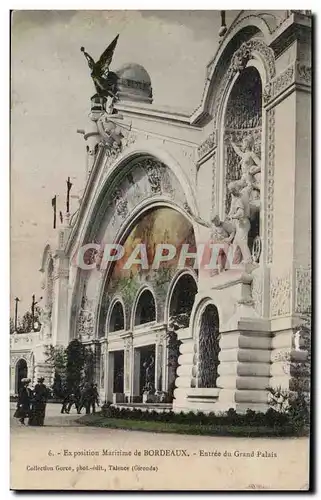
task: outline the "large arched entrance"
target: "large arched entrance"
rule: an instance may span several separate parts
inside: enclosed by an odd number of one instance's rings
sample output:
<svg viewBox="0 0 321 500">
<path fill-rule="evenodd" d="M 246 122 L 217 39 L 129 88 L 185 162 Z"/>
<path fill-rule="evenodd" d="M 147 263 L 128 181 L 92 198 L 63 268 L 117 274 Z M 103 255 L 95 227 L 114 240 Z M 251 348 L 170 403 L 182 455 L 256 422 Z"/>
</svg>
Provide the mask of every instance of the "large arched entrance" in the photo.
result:
<svg viewBox="0 0 321 500">
<path fill-rule="evenodd" d="M 201 317 L 199 336 L 199 353 L 198 376 L 198 387 L 203 388 L 215 388 L 218 375 L 219 358 L 218 357 L 220 349 L 219 344 L 219 317 L 217 308 L 212 304 L 210 304 L 205 307 Z"/>
<path fill-rule="evenodd" d="M 26 360 L 22 358 L 17 362 L 16 366 L 16 370 L 15 381 L 16 379 L 15 390 L 16 394 L 18 394 L 20 389 L 22 385 L 21 381 L 23 378 L 27 378 L 28 374 L 28 368 Z"/>
</svg>

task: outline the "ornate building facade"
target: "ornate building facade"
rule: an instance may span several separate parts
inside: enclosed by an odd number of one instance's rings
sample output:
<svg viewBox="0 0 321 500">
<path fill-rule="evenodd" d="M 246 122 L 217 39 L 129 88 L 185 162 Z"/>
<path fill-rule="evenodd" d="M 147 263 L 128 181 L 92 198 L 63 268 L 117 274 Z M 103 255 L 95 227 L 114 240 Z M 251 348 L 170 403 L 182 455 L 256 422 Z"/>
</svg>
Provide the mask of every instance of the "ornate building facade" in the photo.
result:
<svg viewBox="0 0 321 500">
<path fill-rule="evenodd" d="M 95 377 L 103 400 L 125 403 L 172 401 L 174 411 L 266 410 L 268 406 L 268 387 L 289 387 L 292 378 L 284 360 L 302 356 L 295 347 L 293 331 L 311 301 L 311 16 L 305 11 L 242 11 L 221 38 L 216 54 L 207 66 L 207 76 L 200 105 L 191 115 L 155 108 L 152 103 L 152 82 L 145 69 L 135 64 L 127 64 L 118 71 L 118 101 L 109 103 L 97 95 L 92 98 L 89 127 L 84 133 L 88 163 L 87 181 L 78 209 L 60 229 L 58 244 L 45 246 L 41 270 L 46 304 L 40 332 L 11 336 L 11 392 L 15 393 L 21 372 L 35 378 L 41 372 L 51 384 L 52 371 L 45 362 L 44 345 L 67 345 L 72 338 L 79 338 L 93 350 L 95 362 Z M 173 245 L 181 251 L 187 243 L 192 253 L 204 242 L 220 242 L 224 246 L 228 237 L 233 247 L 236 266 L 228 265 L 226 259 L 217 260 L 215 269 L 195 265 L 195 259 L 188 255 L 182 266 L 178 254 L 155 269 L 135 264 L 127 269 L 124 263 L 137 244 L 146 243 L 148 262 L 152 262 L 159 243 Z M 102 256 L 106 244 L 122 244 L 124 257 L 105 266 Z M 78 265 L 79 249 L 85 247 L 86 270 Z M 241 209 L 241 218 L 233 217 Z"/>
</svg>

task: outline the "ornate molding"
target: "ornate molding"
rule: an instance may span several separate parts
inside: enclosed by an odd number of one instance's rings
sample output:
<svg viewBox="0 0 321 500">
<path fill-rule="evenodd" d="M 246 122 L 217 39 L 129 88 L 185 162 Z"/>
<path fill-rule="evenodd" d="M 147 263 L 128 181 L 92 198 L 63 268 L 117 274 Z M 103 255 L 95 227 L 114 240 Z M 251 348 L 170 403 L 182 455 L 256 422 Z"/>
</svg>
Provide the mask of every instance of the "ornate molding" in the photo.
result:
<svg viewBox="0 0 321 500">
<path fill-rule="evenodd" d="M 148 181 L 151 187 L 151 190 L 153 194 L 160 194 L 162 190 L 161 183 L 161 172 L 160 168 L 162 164 L 159 162 L 153 159 L 145 159 L 141 164 L 141 165 L 145 169 Z"/>
<path fill-rule="evenodd" d="M 225 95 L 225 90 L 236 74 L 244 69 L 249 61 L 253 56 L 255 52 L 259 53 L 263 60 L 267 75 L 267 81 L 270 81 L 275 75 L 275 58 L 273 50 L 262 40 L 255 38 L 242 44 L 240 48 L 236 51 L 232 57 L 230 65 L 221 82 L 219 88 L 216 99 L 215 98 L 216 104 L 213 115 L 215 129 L 217 126 L 217 122 L 219 110 L 221 109 L 221 102 Z"/>
<path fill-rule="evenodd" d="M 167 337 L 167 331 L 165 330 L 166 331 L 162 330 L 164 331 L 157 332 L 156 337 L 156 343 L 161 344 L 166 341 Z"/>
<path fill-rule="evenodd" d="M 132 349 L 133 345 L 133 337 L 131 336 L 129 336 L 124 338 L 124 347 L 125 351 L 130 351 Z"/>
<path fill-rule="evenodd" d="M 217 211 L 218 206 L 217 199 L 217 163 L 216 152 L 215 150 L 212 159 L 212 209 L 213 213 L 216 213 Z M 212 233 L 214 232 L 214 225 L 212 225 Z M 215 235 L 211 233 L 211 238 Z"/>
<path fill-rule="evenodd" d="M 291 277 L 289 272 L 284 276 L 280 277 L 276 277 L 271 280 L 270 289 L 271 317 L 276 317 L 289 315 L 291 311 Z"/>
<path fill-rule="evenodd" d="M 62 279 L 60 278 L 68 279 L 69 277 L 69 269 L 65 269 L 61 268 L 63 269 L 58 269 L 54 271 L 53 276 L 53 280 Z"/>
<path fill-rule="evenodd" d="M 111 198 L 114 202 L 114 206 L 116 214 L 122 218 L 125 219 L 128 214 L 128 201 L 126 197 L 126 196 L 121 188 L 117 188 L 113 193 L 111 197 Z"/>
<path fill-rule="evenodd" d="M 281 74 L 277 75 L 274 79 L 267 83 L 263 91 L 263 99 L 265 105 L 269 103 L 288 89 L 292 85 L 295 83 L 311 86 L 312 78 L 312 67 L 297 61 L 296 62 L 287 67 Z"/>
<path fill-rule="evenodd" d="M 297 60 L 296 67 L 296 81 L 301 84 L 305 84 L 306 85 L 311 86 L 312 80 L 312 67 L 309 65 L 307 65 L 298 61 Z"/>
<path fill-rule="evenodd" d="M 294 83 L 295 77 L 295 67 L 296 66 L 292 65 L 287 68 L 279 75 L 271 81 L 266 85 L 263 91 L 263 98 L 264 104 L 268 104 L 270 102 L 279 95 L 283 93 L 290 85 Z"/>
<path fill-rule="evenodd" d="M 88 300 L 87 296 L 83 294 L 80 311 L 78 317 L 76 334 L 80 336 L 87 337 L 92 337 L 94 333 L 94 312 L 93 301 Z"/>
<path fill-rule="evenodd" d="M 267 246 L 266 259 L 267 263 L 272 263 L 273 259 L 273 239 L 274 217 L 274 174 L 275 152 L 275 110 L 274 108 L 267 111 L 267 134 L 268 138 L 267 155 L 267 194 L 266 217 L 266 236 Z"/>
<path fill-rule="evenodd" d="M 197 151 L 198 155 L 198 159 L 200 160 L 217 146 L 217 131 L 215 130 L 206 138 L 198 148 Z"/>
<path fill-rule="evenodd" d="M 107 146 L 106 146 L 104 142 L 101 143 L 101 147 L 103 147 L 105 151 L 106 157 L 103 173 L 105 173 L 113 163 L 117 160 L 121 153 L 122 153 L 126 150 L 125 149 L 132 145 L 136 141 L 137 137 L 137 135 L 130 131 L 127 135 L 127 136 L 122 139 L 122 142 L 120 146 L 116 148 L 111 148 Z"/>
<path fill-rule="evenodd" d="M 296 282 L 295 291 L 295 313 L 303 313 L 307 311 L 311 306 L 311 268 L 299 268 L 295 270 L 295 284 Z"/>
</svg>

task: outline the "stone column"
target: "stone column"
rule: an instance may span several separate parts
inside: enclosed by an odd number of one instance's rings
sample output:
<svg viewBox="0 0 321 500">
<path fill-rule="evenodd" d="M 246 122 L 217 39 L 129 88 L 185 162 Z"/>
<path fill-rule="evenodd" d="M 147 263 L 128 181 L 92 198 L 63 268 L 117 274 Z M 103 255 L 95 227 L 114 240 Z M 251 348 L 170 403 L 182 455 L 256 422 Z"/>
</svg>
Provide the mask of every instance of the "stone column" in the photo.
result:
<svg viewBox="0 0 321 500">
<path fill-rule="evenodd" d="M 140 397 L 140 377 L 141 357 L 140 353 L 141 354 L 139 349 L 134 349 L 133 354 L 132 376 L 132 390 L 133 400 Z"/>
<path fill-rule="evenodd" d="M 156 339 L 155 352 L 155 391 L 163 391 L 163 374 L 165 369 L 164 362 L 164 352 L 166 349 L 166 330 L 158 332 Z"/>
<path fill-rule="evenodd" d="M 114 375 L 114 353 L 112 352 L 107 352 L 106 355 L 106 361 L 107 359 L 106 368 L 107 378 L 106 385 L 107 401 L 113 402 L 113 395 Z"/>
<path fill-rule="evenodd" d="M 53 275 L 54 301 L 52 311 L 52 345 L 67 345 L 69 340 L 68 304 L 68 293 L 69 271 L 69 260 L 65 255 L 62 249 L 64 243 L 60 241 L 60 249 L 57 250 L 54 256 L 54 271 Z M 63 231 L 60 231 L 60 236 L 64 237 Z"/>
<path fill-rule="evenodd" d="M 133 388 L 133 382 L 132 378 L 133 374 L 133 340 L 131 335 L 124 339 L 124 392 L 126 400 L 130 401 L 133 391 L 132 386 Z"/>
<path fill-rule="evenodd" d="M 108 345 L 107 341 L 104 341 L 101 345 L 101 359 L 100 361 L 101 365 L 100 382 L 99 386 L 100 392 L 100 396 L 103 401 L 108 401 L 107 386 L 107 379 L 108 359 L 107 361 L 108 353 Z"/>
</svg>

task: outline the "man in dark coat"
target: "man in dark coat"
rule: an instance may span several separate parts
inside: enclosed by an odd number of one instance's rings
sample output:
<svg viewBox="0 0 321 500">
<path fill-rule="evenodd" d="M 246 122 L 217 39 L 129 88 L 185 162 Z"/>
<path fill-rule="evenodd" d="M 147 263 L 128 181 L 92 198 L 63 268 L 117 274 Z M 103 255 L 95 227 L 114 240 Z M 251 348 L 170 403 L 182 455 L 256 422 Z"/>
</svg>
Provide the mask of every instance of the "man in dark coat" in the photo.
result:
<svg viewBox="0 0 321 500">
<path fill-rule="evenodd" d="M 46 406 L 48 395 L 48 390 L 46 386 L 43 382 L 44 382 L 44 378 L 40 377 L 37 384 L 35 385 L 33 393 L 32 406 L 31 415 L 29 419 L 29 425 L 36 426 L 43 426 L 44 422 Z"/>
<path fill-rule="evenodd" d="M 30 379 L 25 378 L 21 380 L 21 386 L 19 390 L 18 398 L 17 407 L 14 417 L 19 419 L 19 420 L 22 425 L 25 425 L 24 419 L 29 416 L 30 410 L 31 396 L 31 392 L 28 386 L 30 382 Z"/>
<path fill-rule="evenodd" d="M 99 405 L 99 395 L 98 390 L 96 382 L 95 384 L 91 384 L 90 404 L 90 407 L 92 407 L 92 413 L 95 413 L 96 407 L 96 403 L 98 407 Z M 90 413 L 90 410 L 89 411 Z"/>
<path fill-rule="evenodd" d="M 83 407 L 85 407 L 86 413 L 87 414 L 91 413 L 90 412 L 90 407 L 92 396 L 92 388 L 90 383 L 86 382 L 84 386 L 81 391 L 80 403 L 79 404 L 78 408 L 77 413 L 80 414 Z"/>
</svg>

